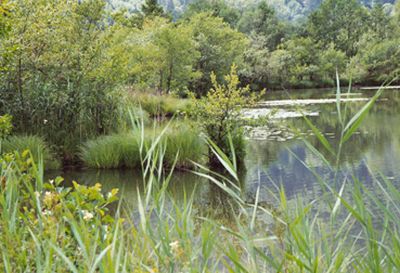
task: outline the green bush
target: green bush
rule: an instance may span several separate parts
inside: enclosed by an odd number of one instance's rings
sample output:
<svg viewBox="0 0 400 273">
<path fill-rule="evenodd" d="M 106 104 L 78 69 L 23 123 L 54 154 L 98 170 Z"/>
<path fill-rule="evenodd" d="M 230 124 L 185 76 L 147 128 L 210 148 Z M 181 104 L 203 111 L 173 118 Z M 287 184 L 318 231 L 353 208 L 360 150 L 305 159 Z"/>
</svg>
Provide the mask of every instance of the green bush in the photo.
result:
<svg viewBox="0 0 400 273">
<path fill-rule="evenodd" d="M 35 162 L 39 162 L 39 159 L 42 159 L 47 169 L 57 169 L 61 166 L 60 162 L 44 140 L 38 136 L 11 136 L 1 141 L 1 153 L 12 153 L 16 151 L 20 153 L 24 152 L 26 150 L 30 151 Z"/>
<path fill-rule="evenodd" d="M 244 107 L 250 107 L 254 105 L 259 98 L 263 95 L 264 91 L 257 95 L 251 91 L 249 86 L 241 87 L 239 78 L 237 72 L 237 67 L 233 64 L 230 74 L 225 76 L 225 80 L 222 84 L 218 82 L 215 74 L 211 75 L 212 82 L 213 86 L 205 96 L 195 101 L 193 109 L 191 113 L 212 142 L 216 145 L 233 160 L 232 148 L 229 141 L 232 140 L 233 146 L 238 152 L 237 157 L 239 163 L 243 162 L 245 154 L 245 142 L 243 138 L 243 134 L 242 111 Z M 221 167 L 219 160 L 210 149 L 208 162 L 210 166 Z"/>
</svg>

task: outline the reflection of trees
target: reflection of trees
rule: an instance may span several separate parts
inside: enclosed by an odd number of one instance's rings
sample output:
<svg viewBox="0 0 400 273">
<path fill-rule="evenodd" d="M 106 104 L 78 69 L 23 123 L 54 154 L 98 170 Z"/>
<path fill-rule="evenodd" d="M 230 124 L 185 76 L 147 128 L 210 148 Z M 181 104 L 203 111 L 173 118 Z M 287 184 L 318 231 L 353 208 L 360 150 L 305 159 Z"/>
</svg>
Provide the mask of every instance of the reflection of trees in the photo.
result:
<svg viewBox="0 0 400 273">
<path fill-rule="evenodd" d="M 268 140 L 257 141 L 255 140 L 250 140 L 247 146 L 247 155 L 246 162 L 247 168 L 251 168 L 252 165 L 260 164 L 267 165 L 268 163 L 276 161 L 279 151 L 283 149 L 286 145 L 286 143 L 281 143 Z"/>
<path fill-rule="evenodd" d="M 141 171 L 129 169 L 107 170 L 99 170 L 87 169 L 89 170 L 71 171 L 66 171 L 62 173 L 51 172 L 45 175 L 50 179 L 60 175 L 65 178 L 65 186 L 72 186 L 72 181 L 76 181 L 81 184 L 89 185 L 93 185 L 96 183 L 100 183 L 104 192 L 107 192 L 114 188 L 118 188 L 125 203 L 132 208 L 136 208 L 137 204 L 137 189 L 143 194 L 144 186 Z M 174 199 L 177 202 L 183 201 L 187 197 L 191 196 L 194 191 L 201 193 L 205 180 L 193 174 L 186 172 L 175 172 L 169 184 L 168 192 Z"/>
<path fill-rule="evenodd" d="M 205 204 L 201 204 L 200 214 L 211 218 L 225 225 L 229 225 L 232 221 L 239 213 L 239 206 L 237 200 L 228 193 L 223 189 L 214 183 L 208 180 L 207 192 L 205 194 Z M 232 185 L 225 183 L 227 187 L 240 196 L 244 196 L 242 194 L 245 188 L 245 176 L 246 172 L 244 171 L 238 174 L 240 183 L 234 183 L 241 189 L 242 193 L 238 192 Z M 230 177 L 229 174 L 221 170 L 212 170 L 221 174 L 226 177 Z M 221 180 L 217 178 L 217 180 Z"/>
<path fill-rule="evenodd" d="M 323 177 L 324 181 L 333 181 L 333 172 L 326 167 L 319 158 L 313 155 L 300 140 L 293 140 L 282 143 L 271 141 L 253 141 L 249 144 L 247 160 L 249 173 L 248 178 L 248 195 L 256 193 L 258 174 L 261 173 L 261 186 L 271 189 L 273 185 L 271 180 L 278 185 L 282 183 L 286 189 L 288 195 L 294 194 L 300 190 L 306 189 L 310 190 L 317 181 L 309 169 L 299 161 L 302 161 Z M 386 163 L 397 158 L 396 154 L 400 154 L 400 129 L 397 125 L 400 112 L 398 105 L 400 101 L 400 93 L 396 94 L 396 98 L 378 102 L 371 110 L 356 133 L 343 145 L 338 168 L 345 172 L 353 170 L 364 183 L 369 183 L 370 179 L 368 168 L 363 160 L 366 159 L 379 165 Z M 310 118 L 315 126 L 323 132 L 334 149 L 338 150 L 342 128 L 338 120 L 335 104 L 329 105 L 315 105 L 307 107 L 307 111 L 320 111 L 320 116 Z M 315 136 L 305 135 L 310 144 L 328 159 L 333 167 L 336 163 L 336 158 L 328 152 Z M 358 112 L 365 103 L 350 103 L 342 105 L 342 114 L 346 111 L 348 120 Z M 284 121 L 301 132 L 310 133 L 310 129 L 303 118 Z"/>
<path fill-rule="evenodd" d="M 377 152 L 383 152 L 393 134 L 393 127 L 399 114 L 398 110 L 389 112 L 386 109 L 393 109 L 394 107 L 382 102 L 373 107 L 370 112 L 364 120 L 358 131 L 346 142 L 342 148 L 342 152 L 339 164 L 341 165 L 358 162 L 369 149 L 373 146 Z M 335 105 L 322 105 L 319 109 L 321 116 L 310 118 L 313 123 L 322 133 L 331 133 L 326 136 L 334 149 L 338 151 L 340 141 L 340 137 L 342 128 L 337 117 Z M 316 137 L 307 137 L 307 140 L 322 154 L 333 164 L 336 158 L 330 155 Z M 356 114 L 364 104 L 356 103 L 348 103 L 342 110 L 346 115 L 346 120 L 348 120 Z M 301 119 L 296 119 L 290 124 L 301 132 L 310 132 L 309 126 Z"/>
</svg>

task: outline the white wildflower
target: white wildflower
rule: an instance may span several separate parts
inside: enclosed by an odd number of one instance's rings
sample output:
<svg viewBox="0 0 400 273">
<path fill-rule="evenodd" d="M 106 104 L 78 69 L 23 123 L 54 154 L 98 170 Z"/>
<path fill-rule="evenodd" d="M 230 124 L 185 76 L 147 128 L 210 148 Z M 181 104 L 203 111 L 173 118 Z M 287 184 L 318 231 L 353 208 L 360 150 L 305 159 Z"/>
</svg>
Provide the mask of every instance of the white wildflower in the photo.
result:
<svg viewBox="0 0 400 273">
<path fill-rule="evenodd" d="M 46 211 L 45 209 L 42 213 L 43 216 L 51 216 L 52 215 L 52 211 L 46 209 Z"/>
<path fill-rule="evenodd" d="M 174 241 L 173 243 L 172 241 L 169 245 L 171 249 L 173 252 L 177 252 L 177 251 L 179 248 L 179 241 Z"/>
<path fill-rule="evenodd" d="M 85 210 L 83 212 L 83 219 L 86 221 L 90 221 L 94 216 L 92 213 Z"/>
</svg>

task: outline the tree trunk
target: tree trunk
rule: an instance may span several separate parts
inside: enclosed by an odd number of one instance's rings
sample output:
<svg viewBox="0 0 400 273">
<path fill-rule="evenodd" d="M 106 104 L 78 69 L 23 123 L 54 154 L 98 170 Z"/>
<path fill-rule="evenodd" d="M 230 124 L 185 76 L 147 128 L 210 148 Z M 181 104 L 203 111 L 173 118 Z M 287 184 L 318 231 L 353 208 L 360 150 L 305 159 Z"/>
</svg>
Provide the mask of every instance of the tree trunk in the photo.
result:
<svg viewBox="0 0 400 273">
<path fill-rule="evenodd" d="M 172 62 L 169 68 L 169 73 L 167 81 L 167 94 L 171 93 L 170 92 L 172 79 L 173 72 L 172 74 L 173 68 L 173 64 Z"/>
<path fill-rule="evenodd" d="M 160 77 L 158 89 L 157 92 L 158 90 L 159 95 L 162 95 L 163 83 L 163 72 L 161 69 L 159 72 Z"/>
</svg>

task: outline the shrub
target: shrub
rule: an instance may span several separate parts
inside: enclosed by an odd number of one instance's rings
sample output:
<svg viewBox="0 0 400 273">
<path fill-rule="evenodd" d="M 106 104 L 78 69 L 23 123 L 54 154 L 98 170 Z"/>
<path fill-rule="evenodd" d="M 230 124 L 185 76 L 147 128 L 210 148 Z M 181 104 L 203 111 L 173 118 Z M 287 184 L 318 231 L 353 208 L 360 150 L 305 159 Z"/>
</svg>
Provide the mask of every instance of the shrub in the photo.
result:
<svg viewBox="0 0 400 273">
<path fill-rule="evenodd" d="M 20 153 L 24 152 L 26 150 L 30 151 L 35 162 L 39 162 L 39 159 L 42 159 L 47 169 L 58 169 L 60 166 L 60 161 L 56 157 L 54 153 L 48 146 L 46 142 L 41 137 L 32 135 L 31 136 L 27 135 L 28 136 L 11 136 L 5 139 L 1 143 L 1 153 L 11 153 L 16 151 Z"/>
<path fill-rule="evenodd" d="M 237 73 L 237 68 L 233 64 L 230 74 L 225 76 L 225 83 L 221 84 L 217 82 L 216 76 L 213 73 L 212 78 L 213 86 L 206 96 L 196 101 L 192 113 L 206 133 L 209 138 L 213 142 L 226 154 L 232 157 L 229 135 L 233 141 L 233 148 L 240 152 L 240 157 L 237 158 L 239 163 L 244 159 L 244 146 L 243 133 L 241 121 L 243 107 L 247 107 L 253 105 L 259 97 L 250 92 L 249 86 L 244 87 L 240 87 L 240 82 Z M 219 161 L 213 152 L 209 151 L 209 161 L 210 165 L 219 166 Z"/>
<path fill-rule="evenodd" d="M 1 214 L 0 225 L 1 232 L 0 237 L 0 247 L 3 258 L 0 262 L 0 272 L 13 272 L 26 271 L 43 272 L 49 270 L 53 272 L 91 272 L 89 267 L 84 260 L 83 256 L 88 259 L 87 252 L 90 246 L 96 245 L 96 249 L 107 247 L 107 243 L 113 236 L 111 230 L 114 220 L 110 211 L 110 205 L 117 200 L 118 189 L 114 189 L 103 194 L 101 185 L 88 186 L 80 185 L 74 182 L 72 188 L 63 187 L 61 177 L 45 182 L 40 174 L 41 170 L 37 168 L 29 154 L 25 152 L 21 154 L 17 153 L 0 156 L 0 210 Z M 64 263 L 68 256 L 81 265 L 75 265 L 79 270 L 71 270 L 71 263 Z M 72 257 L 80 257 L 78 261 Z M 97 256 L 96 252 L 90 255 Z M 49 258 L 48 262 L 42 263 Z"/>
<path fill-rule="evenodd" d="M 7 115 L 0 116 L 0 139 L 5 137 L 9 135 L 11 132 L 13 127 L 12 124 L 12 116 L 5 114 Z"/>
</svg>

